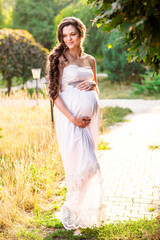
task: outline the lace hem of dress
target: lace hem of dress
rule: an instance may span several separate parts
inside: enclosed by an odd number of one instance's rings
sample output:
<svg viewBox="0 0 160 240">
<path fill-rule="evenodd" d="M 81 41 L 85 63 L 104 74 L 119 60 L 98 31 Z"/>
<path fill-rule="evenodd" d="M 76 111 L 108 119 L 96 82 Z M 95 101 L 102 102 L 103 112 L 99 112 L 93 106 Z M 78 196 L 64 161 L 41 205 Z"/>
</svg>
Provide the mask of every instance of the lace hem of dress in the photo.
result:
<svg viewBox="0 0 160 240">
<path fill-rule="evenodd" d="M 66 173 L 65 178 L 67 189 L 70 191 L 76 191 L 80 189 L 83 185 L 84 184 L 85 184 L 88 179 L 98 171 L 101 176 L 101 174 L 100 167 L 98 162 L 96 162 L 94 166 L 92 166 L 86 170 L 85 171 L 81 171 L 81 173 L 79 174 L 73 174 L 75 175 L 67 174 Z"/>
<path fill-rule="evenodd" d="M 63 206 L 60 212 L 60 220 L 62 221 L 64 228 L 68 230 L 80 228 L 94 227 L 94 226 L 98 227 L 104 223 L 106 219 L 106 205 L 102 205 L 100 208 L 96 209 L 83 209 L 83 214 L 82 211 L 79 215 L 79 213 L 80 212 L 71 210 L 64 205 Z"/>
</svg>

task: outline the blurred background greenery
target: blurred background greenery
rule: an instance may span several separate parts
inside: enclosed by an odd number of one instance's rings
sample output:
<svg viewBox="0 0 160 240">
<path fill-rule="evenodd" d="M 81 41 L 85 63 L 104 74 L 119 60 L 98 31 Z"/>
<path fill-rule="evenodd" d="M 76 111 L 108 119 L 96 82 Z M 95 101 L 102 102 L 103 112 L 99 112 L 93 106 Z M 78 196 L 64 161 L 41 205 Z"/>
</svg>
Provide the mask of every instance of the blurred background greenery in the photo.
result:
<svg viewBox="0 0 160 240">
<path fill-rule="evenodd" d="M 101 30 L 101 27 L 97 28 L 96 24 L 93 24 L 94 15 L 96 8 L 90 4 L 87 4 L 87 0 L 32 0 L 0 0 L 0 83 L 0 88 L 8 87 L 10 93 L 11 87 L 12 86 L 23 84 L 29 79 L 32 79 L 31 68 L 36 67 L 42 67 L 42 77 L 45 77 L 45 66 L 44 62 L 47 58 L 47 55 L 57 42 L 56 35 L 57 26 L 64 17 L 73 16 L 80 18 L 86 26 L 87 30 L 86 38 L 84 44 L 85 52 L 94 56 L 97 62 L 97 73 L 106 73 L 106 77 L 98 77 L 100 89 L 103 93 L 99 97 L 108 98 L 107 89 L 122 89 L 127 87 L 127 91 L 130 95 L 126 95 L 126 89 L 120 98 L 128 98 L 137 96 L 144 93 L 141 91 L 135 91 L 139 86 L 143 85 L 143 81 L 151 81 L 149 77 L 153 69 L 149 70 L 142 61 L 141 63 L 135 62 L 129 63 L 126 56 L 127 52 L 127 48 L 125 43 L 122 39 L 122 33 L 119 32 L 117 28 L 107 34 Z M 147 95 L 159 95 L 160 91 L 159 83 L 160 81 L 160 76 L 156 80 L 154 87 L 156 91 L 150 91 Z M 5 28 L 10 29 L 10 39 L 8 41 L 8 36 L 4 30 Z M 112 44 L 117 38 L 117 34 L 120 40 L 114 45 Z M 37 54 L 35 48 L 41 50 L 41 55 Z M 6 48 L 9 41 L 10 49 Z M 24 49 L 24 42 L 28 44 Z M 42 60 L 44 61 L 39 61 L 40 55 Z M 15 35 L 19 35 L 18 39 Z"/>
</svg>

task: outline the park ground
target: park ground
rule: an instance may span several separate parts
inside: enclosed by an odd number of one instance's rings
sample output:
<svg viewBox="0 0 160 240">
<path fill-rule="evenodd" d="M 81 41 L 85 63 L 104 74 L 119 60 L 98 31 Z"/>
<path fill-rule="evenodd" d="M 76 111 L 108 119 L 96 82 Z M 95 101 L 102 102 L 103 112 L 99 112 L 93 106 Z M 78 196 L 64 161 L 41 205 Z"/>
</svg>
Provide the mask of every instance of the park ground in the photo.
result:
<svg viewBox="0 0 160 240">
<path fill-rule="evenodd" d="M 1 239 L 33 239 L 37 240 L 44 239 L 147 239 L 159 239 L 157 233 L 155 238 L 153 236 L 157 225 L 156 218 L 160 211 L 160 171 L 159 167 L 160 155 L 160 100 L 124 99 L 110 99 L 104 100 L 100 99 L 100 107 L 113 107 L 118 106 L 124 108 L 130 108 L 133 112 L 126 116 L 124 121 L 108 128 L 100 137 L 100 141 L 107 143 L 107 150 L 99 150 L 98 157 L 102 171 L 104 191 L 106 202 L 107 225 L 103 228 L 97 229 L 85 230 L 81 238 L 73 237 L 72 232 L 65 232 L 62 226 L 53 216 L 53 211 L 40 209 L 37 202 L 31 196 L 30 202 L 25 203 L 25 208 L 31 217 L 32 211 L 36 216 L 34 221 L 28 221 L 25 227 L 21 229 L 18 227 L 11 229 L 10 234 L 14 232 L 13 237 L 6 237 L 1 233 Z M 29 136 L 31 140 L 37 139 L 36 145 L 41 140 L 44 146 L 40 146 L 40 149 L 35 149 L 32 157 L 32 149 L 29 149 L 30 153 L 30 157 L 33 161 L 28 172 L 25 172 L 27 168 L 28 163 L 23 166 L 23 161 L 19 164 L 14 158 L 16 170 L 13 174 L 17 173 L 16 184 L 14 178 L 13 185 L 14 191 L 19 199 L 19 196 L 24 201 L 24 195 L 28 202 L 29 186 L 26 186 L 23 177 L 26 173 L 28 174 L 28 178 L 36 188 L 38 186 L 37 196 L 44 195 L 47 193 L 46 206 L 51 206 L 52 199 L 51 194 L 52 188 L 51 183 L 56 180 L 50 175 L 54 170 L 51 165 L 50 156 L 53 160 L 53 151 L 50 144 L 45 144 L 46 138 L 49 143 L 51 137 L 47 125 L 50 116 L 48 116 L 49 104 L 49 100 L 40 100 L 37 107 L 37 100 L 29 100 L 25 99 L 21 100 L 11 99 L 1 99 L 1 111 L 9 112 L 3 115 L 8 124 L 8 131 L 13 134 L 14 139 L 4 138 L 7 144 L 12 141 L 12 146 L 3 150 L 7 151 L 17 143 L 21 151 L 21 134 L 24 134 L 23 145 L 26 144 L 28 131 L 22 120 L 26 121 L 26 125 L 30 122 L 29 128 L 33 127 L 37 135 L 31 130 Z M 127 228 L 122 224 L 125 220 L 134 222 L 127 222 L 132 232 L 120 231 Z M 55 193 L 54 198 L 65 195 L 65 191 L 59 188 L 59 193 L 54 189 Z M 42 186 L 48 177 L 50 182 L 46 190 Z M 25 156 L 17 155 L 17 150 L 13 147 L 15 157 L 23 157 L 25 162 Z M 12 210 L 9 201 L 6 194 L 8 209 Z M 136 224 L 139 234 L 132 231 Z M 46 136 L 39 135 L 43 128 L 44 131 Z M 54 202 L 54 210 L 60 208 Z M 42 164 L 42 155 L 47 157 Z M 63 179 L 62 173 L 57 173 L 61 176 L 57 179 Z M 2 141 L 4 133 L 1 128 Z M 19 127 L 18 133 L 15 132 L 18 125 Z M 146 227 L 150 233 L 144 232 Z M 20 109 L 23 113 L 23 118 L 20 114 Z M 1 126 L 6 124 L 1 120 Z M 45 169 L 46 163 L 49 167 L 49 169 Z M 22 201 L 17 206 L 21 208 Z M 11 220 L 15 217 L 10 214 Z M 43 121 L 41 114 L 43 110 Z M 44 199 L 39 198 L 39 202 Z M 116 233 L 114 227 L 118 229 Z M 46 212 L 45 216 L 41 213 Z M 112 223 L 118 224 L 113 226 Z M 35 168 L 39 165 L 39 169 Z"/>
</svg>

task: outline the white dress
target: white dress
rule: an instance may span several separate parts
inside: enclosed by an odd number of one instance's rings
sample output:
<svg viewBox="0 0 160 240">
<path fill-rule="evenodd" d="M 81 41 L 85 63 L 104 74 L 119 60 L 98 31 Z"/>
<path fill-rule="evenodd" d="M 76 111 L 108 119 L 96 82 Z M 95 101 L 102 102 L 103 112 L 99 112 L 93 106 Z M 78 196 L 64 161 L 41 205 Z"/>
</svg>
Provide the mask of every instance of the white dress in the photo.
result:
<svg viewBox="0 0 160 240">
<path fill-rule="evenodd" d="M 90 227 L 94 225 L 99 226 L 103 219 L 105 221 L 105 209 L 100 167 L 96 155 L 98 140 L 99 110 L 97 93 L 93 90 L 89 91 L 80 90 L 75 86 L 81 81 L 93 79 L 93 73 L 90 66 L 82 67 L 75 65 L 69 65 L 63 69 L 60 95 L 67 107 L 74 116 L 87 116 L 91 118 L 91 124 L 85 128 L 81 128 L 75 125 L 67 119 L 65 115 L 60 112 L 56 106 L 54 107 L 55 115 L 55 121 L 57 137 L 61 155 L 65 171 L 65 178 L 67 189 L 66 201 L 62 207 L 60 213 L 60 218 L 63 224 L 66 229 L 75 229 L 79 227 L 83 228 Z"/>
</svg>

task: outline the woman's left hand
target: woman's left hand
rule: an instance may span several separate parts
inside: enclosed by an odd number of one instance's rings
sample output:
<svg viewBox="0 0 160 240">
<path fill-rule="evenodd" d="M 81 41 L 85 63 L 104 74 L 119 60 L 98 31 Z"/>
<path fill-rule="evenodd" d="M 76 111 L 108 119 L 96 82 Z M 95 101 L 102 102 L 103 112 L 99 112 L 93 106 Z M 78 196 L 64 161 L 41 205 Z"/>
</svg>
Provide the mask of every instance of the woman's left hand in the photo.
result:
<svg viewBox="0 0 160 240">
<path fill-rule="evenodd" d="M 84 81 L 81 83 L 77 85 L 77 87 L 79 90 L 83 90 L 88 91 L 93 90 L 96 85 L 95 81 L 91 81 L 88 80 Z"/>
</svg>

